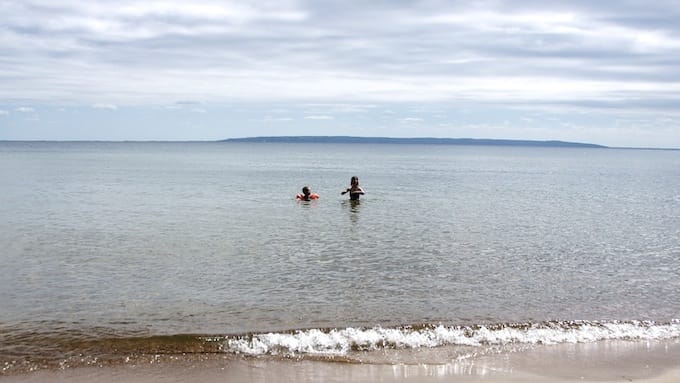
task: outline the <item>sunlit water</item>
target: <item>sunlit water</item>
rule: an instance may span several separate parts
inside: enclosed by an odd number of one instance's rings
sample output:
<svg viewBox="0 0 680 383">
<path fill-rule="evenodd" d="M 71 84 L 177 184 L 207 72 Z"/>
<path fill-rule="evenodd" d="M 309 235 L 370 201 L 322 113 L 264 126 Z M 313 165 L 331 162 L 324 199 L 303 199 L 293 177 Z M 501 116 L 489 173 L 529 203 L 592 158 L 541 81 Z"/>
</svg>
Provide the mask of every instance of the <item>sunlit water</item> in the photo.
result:
<svg viewBox="0 0 680 383">
<path fill-rule="evenodd" d="M 404 325 L 489 325 L 515 322 L 652 320 L 668 323 L 680 317 L 680 151 L 345 144 L 128 143 L 4 143 L 0 144 L 0 338 L 6 342 L 35 334 L 81 332 L 90 336 L 176 334 L 234 334 L 314 328 L 392 327 Z M 355 205 L 339 194 L 356 174 L 367 194 Z M 318 201 L 298 202 L 293 198 L 305 184 L 322 197 Z"/>
</svg>

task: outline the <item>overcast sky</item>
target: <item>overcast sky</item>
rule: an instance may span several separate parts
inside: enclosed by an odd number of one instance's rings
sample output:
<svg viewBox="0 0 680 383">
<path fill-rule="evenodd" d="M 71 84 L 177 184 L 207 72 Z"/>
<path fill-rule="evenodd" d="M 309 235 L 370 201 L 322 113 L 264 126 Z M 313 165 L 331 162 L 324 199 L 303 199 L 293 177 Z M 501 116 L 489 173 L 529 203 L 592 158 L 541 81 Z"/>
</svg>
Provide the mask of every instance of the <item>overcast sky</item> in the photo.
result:
<svg viewBox="0 0 680 383">
<path fill-rule="evenodd" d="M 74 1 L 0 0 L 0 140 L 213 140 L 232 137 L 271 135 L 337 135 L 415 137 L 456 137 L 558 140 L 586 142 L 615 146 L 680 147 L 680 1 L 385 1 L 263 1 L 241 2 L 213 1 Z"/>
</svg>

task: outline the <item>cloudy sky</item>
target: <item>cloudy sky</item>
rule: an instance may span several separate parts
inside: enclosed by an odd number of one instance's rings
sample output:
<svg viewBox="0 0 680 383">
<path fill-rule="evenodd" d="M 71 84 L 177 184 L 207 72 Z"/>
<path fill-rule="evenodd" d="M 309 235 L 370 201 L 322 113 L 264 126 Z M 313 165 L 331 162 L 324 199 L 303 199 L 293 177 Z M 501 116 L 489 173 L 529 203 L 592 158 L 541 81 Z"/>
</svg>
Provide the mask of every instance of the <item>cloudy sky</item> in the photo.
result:
<svg viewBox="0 0 680 383">
<path fill-rule="evenodd" d="M 680 147 L 680 1 L 483 1 L 311 1 L 152 1 L 0 0 L 0 140 L 213 140 L 232 137 L 271 135 L 334 135 L 420 137 L 458 137 L 567 140 L 615 146 Z"/>
</svg>

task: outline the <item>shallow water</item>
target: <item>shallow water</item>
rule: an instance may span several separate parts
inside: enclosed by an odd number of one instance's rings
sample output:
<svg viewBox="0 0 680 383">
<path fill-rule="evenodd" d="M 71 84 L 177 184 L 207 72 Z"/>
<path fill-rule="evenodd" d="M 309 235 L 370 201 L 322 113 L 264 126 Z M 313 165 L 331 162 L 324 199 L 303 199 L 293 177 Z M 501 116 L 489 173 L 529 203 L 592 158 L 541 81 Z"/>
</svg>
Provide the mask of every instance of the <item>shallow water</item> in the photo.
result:
<svg viewBox="0 0 680 383">
<path fill-rule="evenodd" d="M 471 326 L 517 323 L 650 320 L 669 325 L 680 316 L 680 151 L 346 144 L 125 143 L 4 143 L 0 144 L 0 298 L 0 334 L 5 354 L 24 354 L 11 348 L 39 343 L 37 338 L 60 339 L 113 339 L 181 334 L 244 334 L 312 328 L 392 328 L 416 324 Z M 358 175 L 367 193 L 357 205 L 340 195 L 352 175 Z M 322 196 L 317 202 L 295 202 L 294 196 L 304 184 Z"/>
</svg>

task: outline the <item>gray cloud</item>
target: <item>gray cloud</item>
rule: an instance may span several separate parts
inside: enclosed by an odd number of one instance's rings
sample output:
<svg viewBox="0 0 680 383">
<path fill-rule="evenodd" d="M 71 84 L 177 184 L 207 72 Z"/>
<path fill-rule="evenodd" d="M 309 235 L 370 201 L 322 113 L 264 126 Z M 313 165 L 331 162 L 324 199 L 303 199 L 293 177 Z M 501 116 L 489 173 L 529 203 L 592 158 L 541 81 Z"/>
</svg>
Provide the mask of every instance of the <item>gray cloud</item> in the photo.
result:
<svg viewBox="0 0 680 383">
<path fill-rule="evenodd" d="M 330 105 L 362 112 L 371 111 L 386 103 L 478 103 L 530 108 L 591 109 L 673 113 L 680 97 L 680 8 L 675 1 L 627 1 L 607 2 L 579 1 L 413 1 L 278 1 L 247 4 L 207 0 L 192 2 L 86 1 L 66 0 L 56 3 L 46 0 L 0 1 L 0 102 L 7 111 L 26 102 L 60 104 L 105 105 L 184 105 L 186 99 L 193 103 L 297 102 L 306 105 Z M 331 114 L 320 107 L 317 116 Z"/>
<path fill-rule="evenodd" d="M 179 96 L 191 86 L 209 99 L 263 98 L 266 92 L 251 92 L 254 88 L 271 83 L 272 98 L 310 97 L 374 99 L 390 100 L 390 90 L 408 92 L 420 89 L 423 94 L 432 83 L 468 81 L 480 78 L 549 78 L 556 81 L 617 81 L 609 86 L 627 91 L 629 81 L 646 81 L 650 87 L 680 80 L 680 36 L 673 20 L 678 12 L 670 3 L 623 2 L 622 6 L 612 7 L 575 2 L 567 4 L 544 2 L 474 2 L 475 6 L 437 2 L 408 3 L 403 7 L 395 7 L 393 2 L 349 5 L 337 2 L 288 3 L 279 8 L 232 5 L 221 2 L 182 3 L 120 3 L 67 1 L 56 7 L 49 2 L 30 1 L 5 5 L 3 50 L 16 58 L 2 63 L 6 82 L 25 85 L 24 97 L 77 99 L 77 87 L 87 87 L 86 98 L 111 94 L 120 103 L 128 97 L 134 102 Z M 430 92 L 430 97 L 444 99 L 463 94 L 470 97 L 484 97 L 469 86 L 459 86 L 443 92 Z M 321 89 L 308 84 L 322 78 L 332 84 L 348 78 L 356 92 L 341 86 Z M 499 81 L 496 92 L 488 88 L 482 93 L 502 94 L 516 90 Z M 419 100 L 417 92 L 398 96 Z"/>
</svg>

